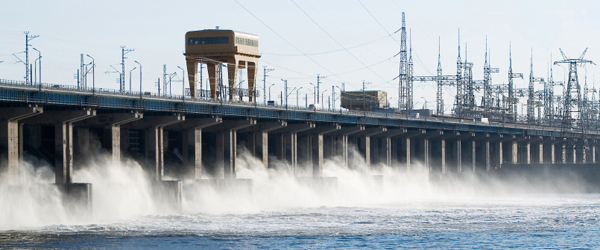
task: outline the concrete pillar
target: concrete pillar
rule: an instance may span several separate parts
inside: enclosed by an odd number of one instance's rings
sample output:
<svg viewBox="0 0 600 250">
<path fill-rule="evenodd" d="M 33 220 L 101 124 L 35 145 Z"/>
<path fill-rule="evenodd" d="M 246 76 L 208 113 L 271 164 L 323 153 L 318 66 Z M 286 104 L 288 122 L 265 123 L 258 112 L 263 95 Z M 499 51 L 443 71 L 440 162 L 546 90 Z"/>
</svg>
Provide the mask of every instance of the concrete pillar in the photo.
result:
<svg viewBox="0 0 600 250">
<path fill-rule="evenodd" d="M 145 128 L 146 140 L 145 147 L 146 167 L 153 170 L 156 181 L 162 181 L 164 174 L 164 150 L 165 146 L 164 127 L 185 121 L 185 116 L 177 114 L 176 115 L 160 116 L 144 116 L 142 120 L 136 121 L 133 125 L 138 127 Z"/>
<path fill-rule="evenodd" d="M 538 146 L 539 152 L 538 164 L 539 163 L 541 164 L 544 163 L 544 143 L 539 143 L 539 148 Z"/>
<path fill-rule="evenodd" d="M 457 170 L 456 168 L 457 173 L 461 173 L 462 171 L 462 142 L 461 140 L 457 140 L 455 143 L 455 154 L 456 164 Z"/>
<path fill-rule="evenodd" d="M 469 148 L 471 152 L 471 171 L 474 172 L 475 172 L 476 168 L 476 150 L 477 152 L 476 142 L 477 141 L 473 140 L 469 142 Z"/>
<path fill-rule="evenodd" d="M 594 165 L 596 162 L 596 146 L 594 143 L 591 147 L 592 160 L 591 158 L 591 160 Z"/>
<path fill-rule="evenodd" d="M 287 159 L 286 152 L 286 138 L 285 134 L 276 134 L 275 137 L 275 148 L 276 152 L 275 152 L 277 159 L 284 161 Z"/>
<path fill-rule="evenodd" d="M 222 117 L 196 118 L 186 118 L 184 122 L 183 122 L 172 125 L 177 130 L 184 131 L 183 136 L 182 155 L 184 167 L 191 170 L 191 178 L 197 180 L 201 179 L 203 166 L 202 161 L 203 157 L 202 152 L 203 135 L 203 130 L 210 127 L 218 125 L 222 123 Z"/>
<path fill-rule="evenodd" d="M 561 158 L 562 164 L 566 164 L 567 162 L 567 147 L 566 143 L 562 143 L 561 148 Z"/>
<path fill-rule="evenodd" d="M 526 164 L 531 164 L 531 144 L 530 142 L 526 142 L 525 148 L 526 152 Z"/>
<path fill-rule="evenodd" d="M 588 153 L 589 148 L 589 144 L 587 139 L 584 139 L 582 151 L 582 160 L 581 160 L 583 164 L 586 164 L 588 161 L 588 157 L 589 151 Z"/>
<path fill-rule="evenodd" d="M 483 146 L 484 153 L 485 161 L 485 166 L 486 172 L 489 172 L 491 169 L 491 167 L 490 142 L 491 141 L 487 140 L 482 142 Z"/>
<path fill-rule="evenodd" d="M 550 148 L 551 156 L 551 162 L 549 163 L 554 164 L 555 164 L 556 160 L 555 162 L 556 158 L 555 149 L 556 148 L 554 143 L 552 144 L 550 144 L 551 150 Z"/>
<path fill-rule="evenodd" d="M 369 169 L 371 168 L 371 137 L 375 135 L 383 133 L 387 131 L 387 127 L 374 127 L 372 128 L 367 128 L 362 132 L 356 133 L 357 136 L 364 136 L 365 160 L 366 168 Z"/>
<path fill-rule="evenodd" d="M 102 113 L 91 119 L 88 119 L 79 123 L 83 123 L 93 125 L 100 125 L 103 127 L 107 128 L 108 133 L 110 133 L 110 143 L 108 147 L 111 153 L 113 163 L 120 162 L 121 158 L 121 126 L 124 124 L 130 123 L 143 118 L 143 114 L 136 111 L 135 112 L 125 113 Z M 85 129 L 87 130 L 83 133 L 88 135 L 87 136 L 83 136 L 82 140 L 86 140 L 85 144 L 89 144 L 89 130 Z"/>
<path fill-rule="evenodd" d="M 496 147 L 494 148 L 494 152 L 491 154 L 495 154 L 497 159 L 496 163 L 491 164 L 497 168 L 500 168 L 503 163 L 503 142 L 501 141 L 499 141 L 495 143 Z"/>
<path fill-rule="evenodd" d="M 29 123 L 51 123 L 55 124 L 55 180 L 57 184 L 68 184 L 72 183 L 73 159 L 73 123 L 92 117 L 96 115 L 96 111 L 89 109 L 83 109 L 81 110 L 68 110 L 50 111 L 46 110 L 42 115 L 35 117 L 25 119 L 24 122 Z"/>
<path fill-rule="evenodd" d="M 323 156 L 323 135 L 329 133 L 342 129 L 339 124 L 321 124 L 316 126 L 316 128 L 307 132 L 312 134 L 312 160 L 313 164 L 312 173 L 313 177 L 321 177 L 322 173 L 324 160 Z"/>
<path fill-rule="evenodd" d="M 237 131 L 248 127 L 256 125 L 256 120 L 252 119 L 247 119 L 245 120 L 224 120 L 221 126 L 215 127 L 217 131 L 217 168 L 223 171 L 223 179 L 235 179 L 236 177 L 237 144 Z"/>
<path fill-rule="evenodd" d="M 511 162 L 513 164 L 517 164 L 518 162 L 518 143 L 517 141 L 513 141 L 512 143 L 512 147 Z"/>
<path fill-rule="evenodd" d="M 311 122 L 303 123 L 287 124 L 287 126 L 276 129 L 271 132 L 276 133 L 281 133 L 283 137 L 289 136 L 290 140 L 290 159 L 293 173 L 295 173 L 298 165 L 299 153 L 299 147 L 303 147 L 301 151 L 307 154 L 310 147 L 308 143 L 309 139 L 302 136 L 298 137 L 298 133 L 315 128 L 315 123 Z M 282 147 L 281 151 L 282 157 L 281 159 L 284 159 L 283 155 L 286 150 Z M 305 159 L 308 159 L 308 155 L 305 155 Z"/>
<path fill-rule="evenodd" d="M 268 141 L 269 131 L 288 126 L 286 121 L 279 121 L 277 122 L 260 123 L 258 126 L 262 136 L 262 161 L 265 168 L 268 168 L 269 164 L 269 145 Z M 285 138 L 281 136 L 277 139 L 279 139 L 279 146 L 281 146 L 280 153 L 281 151 L 281 156 L 280 160 L 285 160 L 284 156 L 285 148 Z"/>
<path fill-rule="evenodd" d="M 405 140 L 405 145 L 406 145 L 405 149 L 406 157 L 406 164 L 407 172 L 410 172 L 411 170 L 411 157 L 413 153 L 411 149 L 412 145 L 411 142 L 411 138 L 409 137 L 408 136 Z"/>
<path fill-rule="evenodd" d="M 447 173 L 446 164 L 446 140 L 443 139 L 440 141 L 441 145 L 441 168 L 442 174 L 443 174 Z"/>
<path fill-rule="evenodd" d="M 423 156 L 426 169 L 430 170 L 431 168 L 431 149 L 430 140 L 428 139 L 423 139 L 423 148 L 424 146 L 423 154 L 424 154 Z"/>
<path fill-rule="evenodd" d="M 17 169 L 22 158 L 23 135 L 22 124 L 20 121 L 30 117 L 38 115 L 43 113 L 43 108 L 39 107 L 6 107 L 4 108 L 0 108 L 0 150 L 5 147 L 7 148 L 5 152 L 6 156 L 0 154 L 0 159 L 6 157 L 8 161 L 7 164 L 8 175 L 13 176 L 18 173 Z"/>
<path fill-rule="evenodd" d="M 572 145 L 572 146 L 573 162 L 571 163 L 576 164 L 577 162 L 577 158 L 578 160 L 577 153 L 577 147 L 576 145 Z"/>
</svg>

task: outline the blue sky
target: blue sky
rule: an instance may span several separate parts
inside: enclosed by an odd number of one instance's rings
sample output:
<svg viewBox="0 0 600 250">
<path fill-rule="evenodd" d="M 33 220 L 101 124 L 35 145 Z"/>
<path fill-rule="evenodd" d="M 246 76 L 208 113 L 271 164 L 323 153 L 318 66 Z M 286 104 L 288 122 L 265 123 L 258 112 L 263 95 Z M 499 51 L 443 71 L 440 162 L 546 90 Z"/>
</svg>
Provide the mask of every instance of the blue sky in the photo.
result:
<svg viewBox="0 0 600 250">
<path fill-rule="evenodd" d="M 24 51 L 24 30 L 39 36 L 30 43 L 42 52 L 43 82 L 74 85 L 81 53 L 94 56 L 97 65 L 96 76 L 97 87 L 118 89 L 117 74 L 105 74 L 112 64 L 119 69 L 121 44 L 136 51 L 127 54 L 126 73 L 135 66 L 134 59 L 143 64 L 143 91 L 156 91 L 155 83 L 162 74 L 162 68 L 165 63 L 170 73 L 182 74 L 177 66 L 186 67 L 183 54 L 185 31 L 215 28 L 238 30 L 259 35 L 261 57 L 258 81 L 262 81 L 262 66 L 274 68 L 266 82 L 276 84 L 271 90 L 272 99 L 276 99 L 283 86 L 281 79 L 287 79 L 290 87 L 302 87 L 301 96 L 308 93 L 310 82 L 315 83 L 317 73 L 324 76 L 322 89 L 328 89 L 324 96 L 330 96 L 331 86 L 340 86 L 344 81 L 347 90 L 359 90 L 363 80 L 373 83 L 368 88 L 386 90 L 392 98 L 392 107 L 397 105 L 397 89 L 398 57 L 400 34 L 394 32 L 401 28 L 401 11 L 406 13 L 407 28 L 411 31 L 416 76 L 435 74 L 437 64 L 438 36 L 441 40 L 441 54 L 444 73 L 449 74 L 456 71 L 457 29 L 461 30 L 462 59 L 467 44 L 469 61 L 474 62 L 474 79 L 482 79 L 486 34 L 491 55 L 492 66 L 500 68 L 500 74 L 493 74 L 493 84 L 507 83 L 508 45 L 512 41 L 513 71 L 524 73 L 525 79 L 516 81 L 518 87 L 526 87 L 530 69 L 530 49 L 534 51 L 534 76 L 546 78 L 551 52 L 554 60 L 560 59 L 559 47 L 570 57 L 578 57 L 585 48 L 589 47 L 586 59 L 600 60 L 600 18 L 595 13 L 600 12 L 600 3 L 593 1 L 400 1 L 391 0 L 371 1 L 316 1 L 312 0 L 270 1 L 224 0 L 215 1 L 0 1 L 0 62 L 0 79 L 22 80 L 25 72 L 24 65 L 16 62 L 12 54 Z M 434 83 L 415 82 L 415 107 L 423 105 L 423 97 L 429 101 L 429 108 L 434 108 L 435 94 Z M 598 71 L 598 66 L 587 66 L 588 84 L 592 86 L 592 79 Z M 455 90 L 447 86 L 444 96 L 447 108 Z M 554 66 L 555 78 L 563 79 L 564 67 Z M 139 73 L 136 69 L 132 76 L 134 90 L 138 88 Z M 181 93 L 181 83 L 173 85 L 173 93 Z M 30 62 L 37 58 L 37 52 L 31 51 Z M 295 95 L 291 95 L 289 103 L 295 103 Z M 585 71 L 581 70 L 580 75 L 583 84 Z"/>
</svg>

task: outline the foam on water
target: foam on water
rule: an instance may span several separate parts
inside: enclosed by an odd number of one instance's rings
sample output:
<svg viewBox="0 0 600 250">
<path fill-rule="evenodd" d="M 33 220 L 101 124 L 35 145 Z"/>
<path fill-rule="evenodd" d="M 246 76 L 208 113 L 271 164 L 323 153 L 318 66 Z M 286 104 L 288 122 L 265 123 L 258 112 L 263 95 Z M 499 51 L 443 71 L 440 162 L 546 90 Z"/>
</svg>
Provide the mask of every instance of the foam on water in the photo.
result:
<svg viewBox="0 0 600 250">
<path fill-rule="evenodd" d="M 13 245 L 18 246 L 29 238 L 51 238 L 47 242 L 60 241 L 50 235 L 71 235 L 78 238 L 88 234 L 106 237 L 161 237 L 169 235 L 197 237 L 198 241 L 220 237 L 322 237 L 396 235 L 401 238 L 407 235 L 432 234 L 450 235 L 471 232 L 564 232 L 582 227 L 598 231 L 600 218 L 597 212 L 600 205 L 600 196 L 596 194 L 565 195 L 551 194 L 553 190 L 549 188 L 545 194 L 524 194 L 528 186 L 525 180 L 517 180 L 509 184 L 490 180 L 483 184 L 474 178 L 465 178 L 440 185 L 429 182 L 429 171 L 416 163 L 408 173 L 405 169 L 374 165 L 375 172 L 362 168 L 350 170 L 339 165 L 342 159 L 334 158 L 325 161 L 323 177 L 337 177 L 337 190 L 316 189 L 302 184 L 287 164 L 277 163 L 273 169 L 265 169 L 260 161 L 242 150 L 238 157 L 237 179 L 253 179 L 253 190 L 251 194 L 244 192 L 220 192 L 211 188 L 196 189 L 192 181 L 184 181 L 183 214 L 176 214 L 164 209 L 166 205 L 153 196 L 152 175 L 144 171 L 136 162 L 127 160 L 119 164 L 113 164 L 106 158 L 100 157 L 88 162 L 74 173 L 74 181 L 93 183 L 93 218 L 89 220 L 77 220 L 70 217 L 62 206 L 58 190 L 52 184 L 54 175 L 48 165 L 34 168 L 32 164 L 23 164 L 17 181 L 4 176 L 0 182 L 0 230 L 18 230 L 0 232 L 0 242 L 6 242 L 2 235 L 15 239 L 22 238 Z M 383 175 L 383 184 L 374 181 L 373 174 Z"/>
</svg>

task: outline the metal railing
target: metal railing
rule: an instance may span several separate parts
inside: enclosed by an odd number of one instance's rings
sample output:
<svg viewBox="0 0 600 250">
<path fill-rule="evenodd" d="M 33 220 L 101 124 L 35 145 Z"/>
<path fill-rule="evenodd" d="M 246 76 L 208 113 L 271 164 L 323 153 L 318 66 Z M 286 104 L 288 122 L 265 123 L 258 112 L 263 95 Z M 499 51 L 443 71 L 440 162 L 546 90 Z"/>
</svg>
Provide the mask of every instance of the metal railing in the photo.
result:
<svg viewBox="0 0 600 250">
<path fill-rule="evenodd" d="M 208 112 L 207 107 L 187 107 L 180 104 L 204 104 L 243 108 L 252 108 L 264 110 L 261 114 L 255 111 L 253 115 L 268 118 L 281 118 L 279 113 L 270 115 L 269 111 L 278 112 L 286 111 L 293 112 L 311 113 L 335 116 L 349 116 L 357 118 L 370 118 L 443 123 L 477 126 L 482 126 L 554 132 L 561 132 L 564 128 L 542 124 L 531 124 L 519 122 L 481 122 L 471 118 L 466 118 L 446 116 L 416 117 L 411 115 L 385 112 L 362 111 L 341 109 L 317 109 L 291 105 L 284 106 L 255 102 L 232 101 L 213 99 L 208 95 L 201 97 L 193 98 L 189 96 L 175 95 L 158 95 L 152 92 L 124 91 L 102 88 L 83 88 L 72 85 L 45 83 L 35 85 L 20 81 L 0 79 L 0 85 L 3 89 L 40 90 L 48 94 L 72 93 L 88 96 L 93 94 L 103 98 L 100 102 L 100 106 L 116 108 L 133 108 L 157 111 L 184 112 L 199 110 L 198 112 Z M 98 103 L 89 102 L 81 99 L 67 98 L 61 95 L 31 96 L 14 96 L 15 94 L 0 90 L 0 100 L 8 100 L 39 103 L 48 103 L 66 105 L 98 105 Z M 142 103 L 123 105 L 123 98 L 131 100 L 142 98 Z M 588 134 L 600 135 L 600 130 L 587 130 Z M 227 115 L 240 115 L 226 110 L 222 109 L 223 113 Z M 574 127 L 573 129 L 582 130 Z"/>
</svg>

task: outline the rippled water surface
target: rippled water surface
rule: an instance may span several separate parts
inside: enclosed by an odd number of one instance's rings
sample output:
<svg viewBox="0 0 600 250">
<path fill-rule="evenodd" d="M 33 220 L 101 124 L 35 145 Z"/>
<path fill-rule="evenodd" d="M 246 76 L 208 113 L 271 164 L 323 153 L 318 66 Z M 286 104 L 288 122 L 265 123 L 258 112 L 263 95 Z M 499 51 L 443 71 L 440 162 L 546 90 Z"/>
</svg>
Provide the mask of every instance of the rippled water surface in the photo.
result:
<svg viewBox="0 0 600 250">
<path fill-rule="evenodd" d="M 0 231 L 0 244 L 4 247 L 65 248 L 125 248 L 134 249 L 157 248 L 303 248 L 485 248 L 600 248 L 600 194 L 557 195 L 539 194 L 514 196 L 509 198 L 430 199 L 414 200 L 403 202 L 384 203 L 358 207 L 346 206 L 328 206 L 276 211 L 229 214 L 155 215 L 93 224 L 55 225 L 27 229 Z"/>
</svg>

